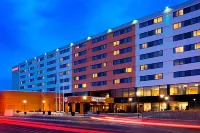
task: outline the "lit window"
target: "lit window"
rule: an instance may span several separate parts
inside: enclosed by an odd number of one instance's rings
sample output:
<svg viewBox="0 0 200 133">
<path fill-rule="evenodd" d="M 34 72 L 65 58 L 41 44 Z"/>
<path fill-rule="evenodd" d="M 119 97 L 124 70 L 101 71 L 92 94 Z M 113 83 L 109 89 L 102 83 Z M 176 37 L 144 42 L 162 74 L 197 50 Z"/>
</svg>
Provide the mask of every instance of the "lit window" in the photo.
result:
<svg viewBox="0 0 200 133">
<path fill-rule="evenodd" d="M 60 62 L 64 61 L 63 60 L 63 58 L 60 58 Z"/>
<path fill-rule="evenodd" d="M 78 53 L 77 53 L 73 56 L 77 57 L 78 55 Z"/>
<path fill-rule="evenodd" d="M 195 45 L 195 49 L 200 49 L 200 43 L 196 43 Z"/>
<path fill-rule="evenodd" d="M 163 75 L 161 74 L 156 74 L 155 77 L 156 80 L 162 79 L 163 77 Z"/>
<path fill-rule="evenodd" d="M 162 33 L 162 29 L 161 28 L 157 28 L 159 29 L 156 29 L 156 34 L 158 34 Z"/>
<path fill-rule="evenodd" d="M 96 78 L 97 77 L 97 73 L 95 73 L 94 75 L 93 73 L 93 78 Z"/>
<path fill-rule="evenodd" d="M 119 45 L 119 41 L 115 41 L 114 43 L 113 41 L 113 46 L 115 46 Z"/>
<path fill-rule="evenodd" d="M 119 84 L 120 83 L 120 79 L 115 79 L 114 82 L 114 84 Z"/>
<path fill-rule="evenodd" d="M 193 31 L 193 36 L 200 36 L 200 30 L 195 30 L 197 31 Z"/>
<path fill-rule="evenodd" d="M 132 72 L 132 68 L 126 68 L 126 72 Z"/>
<path fill-rule="evenodd" d="M 161 17 L 158 18 L 158 23 L 161 22 L 162 22 L 163 18 Z"/>
<path fill-rule="evenodd" d="M 181 28 L 182 24 L 181 26 L 181 22 L 174 24 L 173 27 L 174 29 Z"/>
<path fill-rule="evenodd" d="M 103 66 L 106 67 L 107 65 L 107 63 L 103 63 Z"/>
<path fill-rule="evenodd" d="M 178 16 L 184 15 L 183 14 L 183 9 L 178 11 Z"/>
<path fill-rule="evenodd" d="M 68 76 L 70 73 L 69 69 L 66 73 Z"/>
<path fill-rule="evenodd" d="M 69 62 L 68 64 L 67 62 L 66 66 L 70 66 Z"/>
<path fill-rule="evenodd" d="M 183 52 L 184 51 L 184 47 L 182 46 L 180 47 L 175 48 L 175 52 L 178 53 Z"/>
<path fill-rule="evenodd" d="M 147 70 L 148 69 L 148 65 L 141 65 L 140 68 L 141 72 L 143 70 Z"/>
<path fill-rule="evenodd" d="M 119 54 L 119 50 L 115 51 L 114 52 L 114 53 L 112 54 L 117 55 Z"/>
<path fill-rule="evenodd" d="M 162 17 L 159 17 L 154 19 L 154 24 L 161 22 L 162 22 Z"/>
<path fill-rule="evenodd" d="M 22 84 L 22 81 L 19 83 Z"/>
<path fill-rule="evenodd" d="M 74 88 L 78 88 L 78 85 L 74 85 Z"/>
<path fill-rule="evenodd" d="M 75 80 L 79 80 L 79 77 L 75 77 Z"/>
<path fill-rule="evenodd" d="M 156 17 L 154 20 L 154 23 L 158 23 L 158 21 Z"/>
<path fill-rule="evenodd" d="M 82 84 L 82 87 L 85 88 L 86 88 L 86 84 Z"/>
<path fill-rule="evenodd" d="M 142 44 L 142 48 L 145 49 L 143 48 L 147 48 L 147 43 L 143 43 L 145 44 Z"/>
</svg>

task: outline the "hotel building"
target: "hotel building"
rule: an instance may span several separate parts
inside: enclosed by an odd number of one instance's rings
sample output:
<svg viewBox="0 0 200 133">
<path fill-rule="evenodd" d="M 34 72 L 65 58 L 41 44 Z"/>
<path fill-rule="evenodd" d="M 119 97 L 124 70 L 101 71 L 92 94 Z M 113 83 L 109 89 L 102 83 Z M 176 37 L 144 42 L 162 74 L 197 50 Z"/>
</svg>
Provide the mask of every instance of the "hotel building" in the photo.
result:
<svg viewBox="0 0 200 133">
<path fill-rule="evenodd" d="M 19 64 L 12 68 L 13 74 L 13 90 L 30 91 L 58 92 L 64 90 L 65 95 L 70 97 L 86 95 L 92 97 L 106 97 L 114 98 L 114 103 L 110 102 L 109 104 L 99 103 L 88 103 L 87 109 L 94 112 L 97 110 L 103 111 L 108 110 L 111 112 L 130 112 L 156 111 L 168 109 L 175 110 L 182 110 L 200 108 L 200 104 L 196 104 L 200 95 L 200 5 L 200 0 L 191 0 L 181 4 L 171 7 L 167 7 L 162 11 L 156 13 L 127 23 L 118 27 L 113 28 L 101 33 L 68 45 Z M 70 102 L 68 105 L 72 106 Z"/>
</svg>

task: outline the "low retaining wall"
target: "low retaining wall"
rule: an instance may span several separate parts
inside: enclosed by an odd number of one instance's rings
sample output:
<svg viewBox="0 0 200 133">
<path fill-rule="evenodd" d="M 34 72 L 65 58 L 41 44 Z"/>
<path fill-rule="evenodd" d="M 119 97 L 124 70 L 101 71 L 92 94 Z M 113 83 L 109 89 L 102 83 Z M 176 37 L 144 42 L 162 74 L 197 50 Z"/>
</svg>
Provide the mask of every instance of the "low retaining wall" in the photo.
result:
<svg viewBox="0 0 200 133">
<path fill-rule="evenodd" d="M 200 112 L 189 112 L 173 111 L 165 111 L 163 112 L 143 112 L 142 115 L 143 117 L 150 118 L 154 118 L 169 119 L 176 119 L 191 120 L 200 120 Z"/>
</svg>

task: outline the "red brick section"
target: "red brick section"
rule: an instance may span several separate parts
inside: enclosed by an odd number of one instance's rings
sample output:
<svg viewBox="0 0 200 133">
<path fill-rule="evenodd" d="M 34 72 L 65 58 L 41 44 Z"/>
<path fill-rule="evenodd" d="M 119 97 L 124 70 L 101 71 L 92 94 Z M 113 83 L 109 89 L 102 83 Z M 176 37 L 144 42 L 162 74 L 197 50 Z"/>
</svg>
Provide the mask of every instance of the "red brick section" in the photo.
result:
<svg viewBox="0 0 200 133">
<path fill-rule="evenodd" d="M 78 92 L 93 91 L 106 90 L 124 88 L 131 88 L 135 86 L 135 27 L 136 26 L 132 25 L 132 31 L 118 36 L 113 37 L 113 32 L 107 34 L 107 39 L 99 42 L 95 43 L 92 44 L 92 39 L 86 42 L 85 41 L 86 46 L 82 48 L 76 49 L 74 47 L 76 47 L 77 46 L 73 46 L 73 50 L 72 49 L 73 56 L 72 60 L 73 62 L 72 69 L 73 67 L 72 82 L 72 92 Z M 132 72 L 128 73 L 113 75 L 113 70 L 123 68 L 129 68 L 127 67 L 132 67 Z M 122 59 L 122 58 L 126 58 L 128 57 L 132 57 L 132 62 L 122 64 L 114 65 L 113 64 L 113 60 Z M 113 79 L 130 78 L 128 77 L 132 77 L 132 83 L 113 84 Z M 132 52 L 125 53 L 123 54 L 113 55 L 113 51 L 132 46 Z M 113 42 L 122 39 L 123 39 L 128 37 L 132 37 L 132 41 L 130 42 L 115 46 L 113 46 Z M 92 56 L 98 55 L 103 53 L 107 53 L 107 57 L 103 59 L 92 61 Z M 107 44 L 107 48 L 96 52 L 92 52 L 92 48 L 97 46 L 104 45 L 102 44 Z M 96 69 L 92 69 L 92 65 L 100 63 L 104 63 L 104 62 L 108 63 L 106 67 Z M 98 81 L 107 81 L 107 85 L 102 86 L 98 86 L 92 87 L 92 82 L 96 82 Z M 94 78 L 93 79 L 92 74 L 100 72 L 104 72 L 106 71 L 107 72 L 107 76 L 100 77 Z M 87 62 L 82 64 L 74 65 L 74 61 L 75 61 L 86 58 L 87 58 Z M 87 50 L 87 54 L 82 56 L 74 57 L 75 53 L 85 50 Z M 76 81 L 75 82 L 74 77 L 82 75 L 86 75 L 88 77 L 84 80 L 80 80 Z M 74 73 L 74 69 L 78 68 L 85 67 L 85 65 L 87 70 L 83 72 Z M 84 84 L 84 83 L 88 84 L 86 88 L 75 88 L 74 85 L 79 84 Z M 122 29 L 127 28 L 126 26 Z"/>
</svg>

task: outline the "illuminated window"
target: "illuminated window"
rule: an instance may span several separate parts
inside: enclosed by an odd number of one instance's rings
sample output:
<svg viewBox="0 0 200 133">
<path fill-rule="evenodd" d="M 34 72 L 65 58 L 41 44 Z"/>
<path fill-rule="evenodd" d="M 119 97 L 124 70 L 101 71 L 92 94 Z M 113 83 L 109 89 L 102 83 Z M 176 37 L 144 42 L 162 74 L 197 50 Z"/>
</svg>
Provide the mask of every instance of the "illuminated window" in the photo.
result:
<svg viewBox="0 0 200 133">
<path fill-rule="evenodd" d="M 140 68 L 141 71 L 144 70 L 148 69 L 148 65 L 141 65 Z"/>
<path fill-rule="evenodd" d="M 158 34 L 162 33 L 162 29 L 161 28 L 157 28 L 159 29 L 156 29 L 156 34 Z"/>
<path fill-rule="evenodd" d="M 181 26 L 181 22 L 174 24 L 173 27 L 175 29 L 181 28 L 182 24 Z"/>
<path fill-rule="evenodd" d="M 112 54 L 117 55 L 119 54 L 119 50 L 115 51 L 114 52 L 114 53 Z"/>
<path fill-rule="evenodd" d="M 70 66 L 69 62 L 68 64 L 67 62 L 66 66 Z"/>
<path fill-rule="evenodd" d="M 81 85 L 83 86 L 81 87 L 86 88 L 86 83 Z"/>
<path fill-rule="evenodd" d="M 161 74 L 156 74 L 155 77 L 156 80 L 162 79 L 163 77 L 163 75 Z"/>
<path fill-rule="evenodd" d="M 195 30 L 197 31 L 193 31 L 193 36 L 200 36 L 200 30 Z"/>
<path fill-rule="evenodd" d="M 63 58 L 60 58 L 60 62 L 64 61 L 63 60 Z"/>
<path fill-rule="evenodd" d="M 142 44 L 142 48 L 145 49 L 143 48 L 147 48 L 147 43 L 143 43 L 145 44 Z"/>
<path fill-rule="evenodd" d="M 175 52 L 178 53 L 183 52 L 184 51 L 184 47 L 182 46 L 180 47 L 175 48 Z"/>
<path fill-rule="evenodd" d="M 77 53 L 73 56 L 78 57 L 78 53 Z"/>
<path fill-rule="evenodd" d="M 79 77 L 75 77 L 75 80 L 79 80 Z"/>
<path fill-rule="evenodd" d="M 120 83 L 120 79 L 115 79 L 114 82 L 114 84 L 119 84 Z"/>
<path fill-rule="evenodd" d="M 161 22 L 162 22 L 162 17 L 159 17 L 154 19 L 154 24 Z"/>
<path fill-rule="evenodd" d="M 69 69 L 67 72 L 66 70 L 66 74 L 69 75 L 70 73 Z"/>
<path fill-rule="evenodd" d="M 200 49 L 200 43 L 196 43 L 195 45 L 195 49 Z"/>
<path fill-rule="evenodd" d="M 78 85 L 74 85 L 74 88 L 78 88 Z"/>
<path fill-rule="evenodd" d="M 126 72 L 132 72 L 132 68 L 126 68 Z"/>
<path fill-rule="evenodd" d="M 115 46 L 119 45 L 119 41 L 115 41 L 114 43 L 113 41 L 113 46 Z"/>
<path fill-rule="evenodd" d="M 103 66 L 106 67 L 107 65 L 107 63 L 103 63 Z"/>
<path fill-rule="evenodd" d="M 93 78 L 96 78 L 97 77 L 97 73 L 95 73 L 94 75 L 93 73 Z"/>
<path fill-rule="evenodd" d="M 183 9 L 182 9 L 178 11 L 178 15 L 176 16 L 180 16 L 183 15 Z"/>
</svg>

